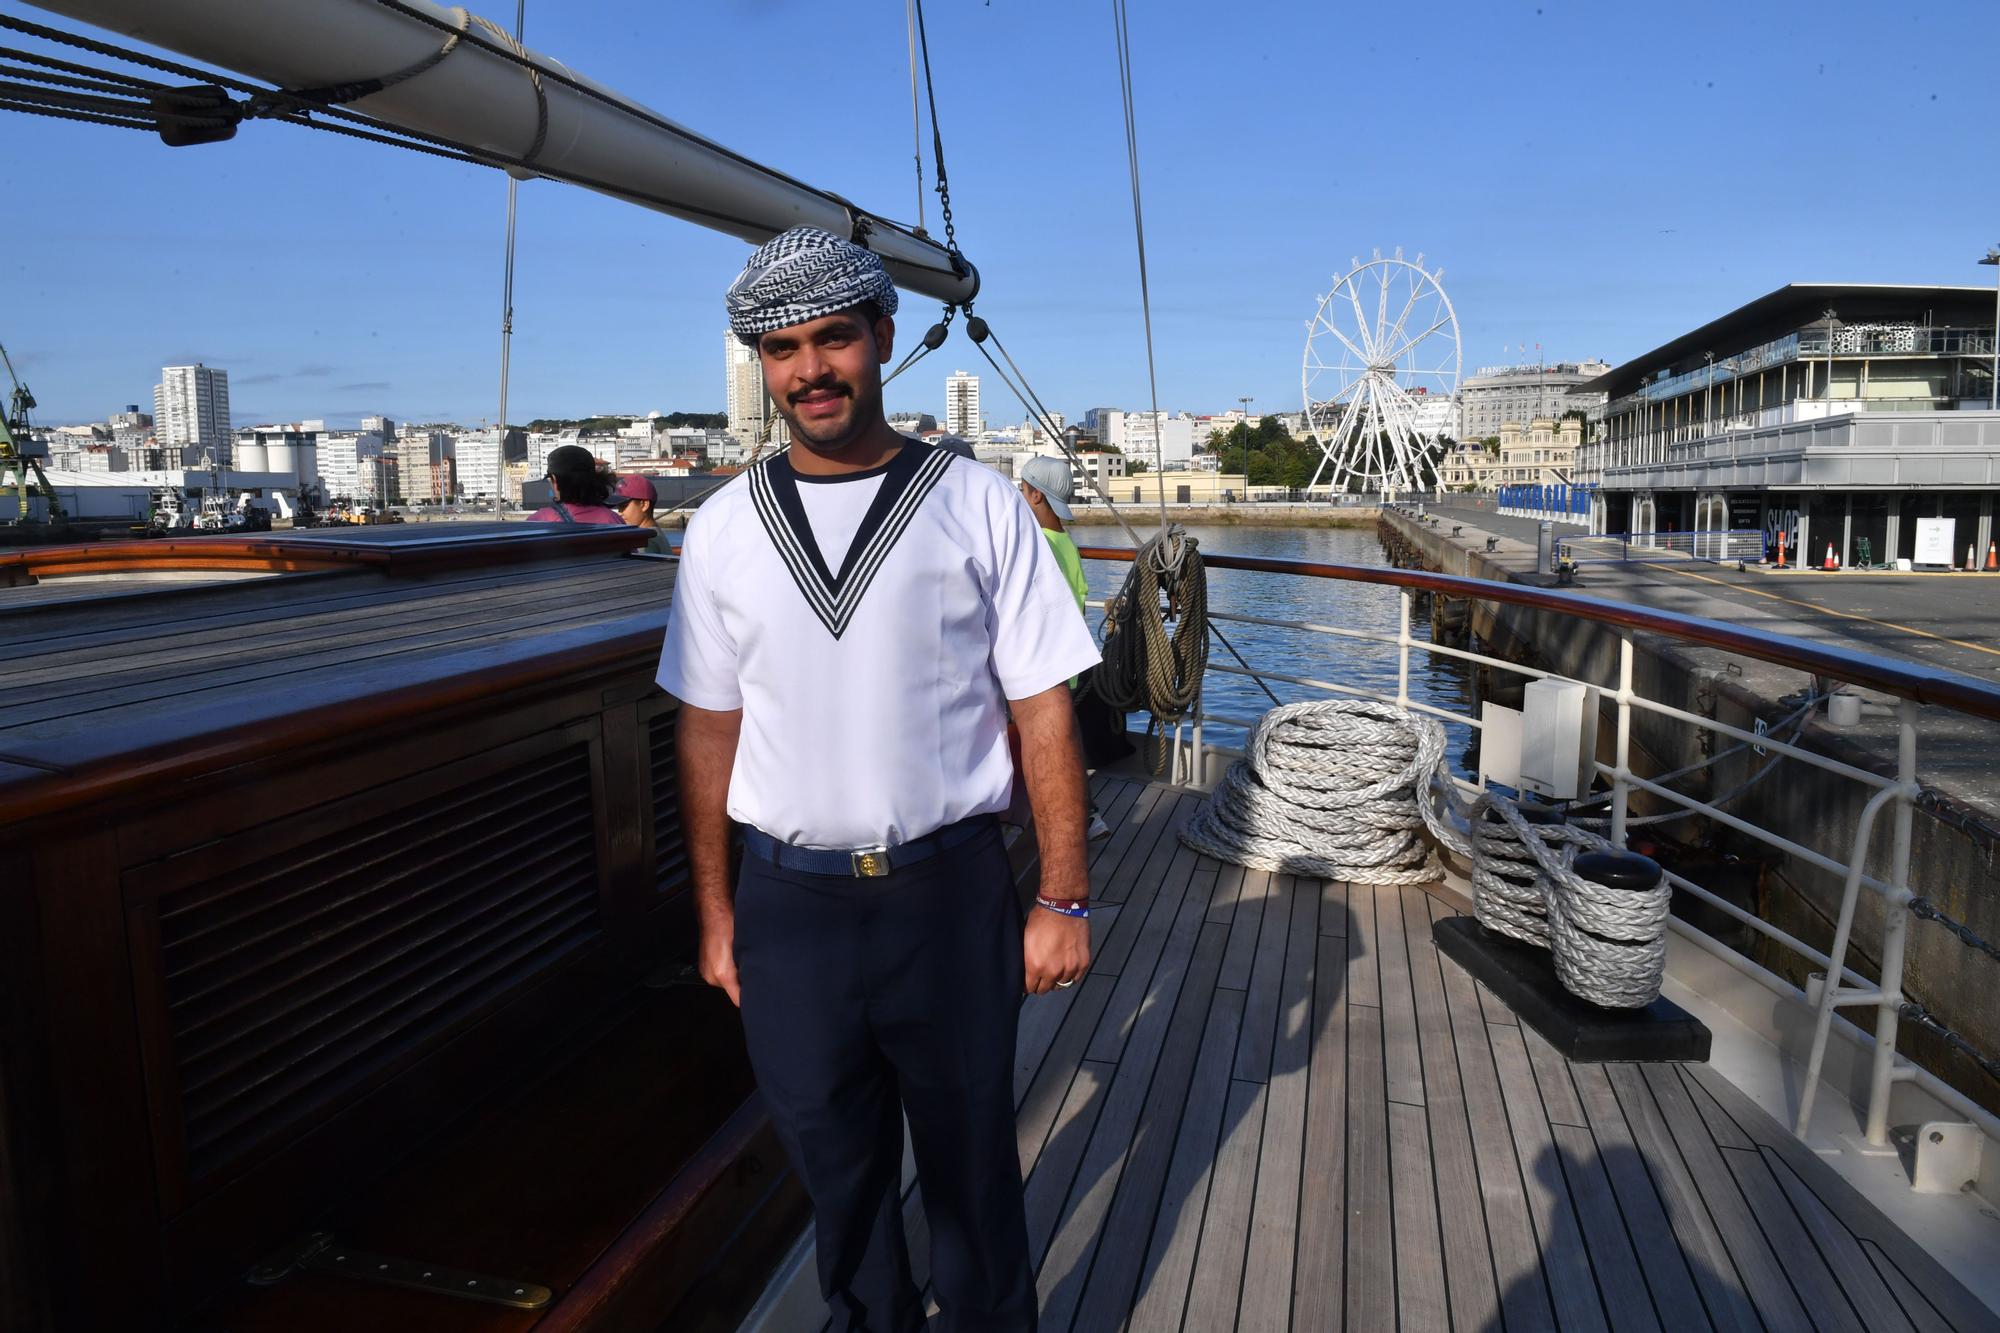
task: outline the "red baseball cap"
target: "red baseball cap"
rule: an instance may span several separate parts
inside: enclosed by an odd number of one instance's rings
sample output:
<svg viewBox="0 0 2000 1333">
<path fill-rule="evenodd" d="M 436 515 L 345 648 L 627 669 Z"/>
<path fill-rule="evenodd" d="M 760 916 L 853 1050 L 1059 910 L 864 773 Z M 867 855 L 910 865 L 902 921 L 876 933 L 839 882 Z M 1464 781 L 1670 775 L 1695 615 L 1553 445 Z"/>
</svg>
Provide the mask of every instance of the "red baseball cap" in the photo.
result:
<svg viewBox="0 0 2000 1333">
<path fill-rule="evenodd" d="M 657 506 L 657 490 L 651 479 L 641 474 L 623 474 L 611 494 L 617 508 L 635 501 L 644 501 L 650 506 Z"/>
</svg>

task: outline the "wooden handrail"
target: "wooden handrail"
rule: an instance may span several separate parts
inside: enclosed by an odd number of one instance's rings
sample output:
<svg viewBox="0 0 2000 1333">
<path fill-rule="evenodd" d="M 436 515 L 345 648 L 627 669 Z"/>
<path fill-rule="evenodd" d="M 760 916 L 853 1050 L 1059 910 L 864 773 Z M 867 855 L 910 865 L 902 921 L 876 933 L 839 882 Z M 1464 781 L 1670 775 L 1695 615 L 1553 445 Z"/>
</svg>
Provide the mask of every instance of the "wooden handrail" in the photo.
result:
<svg viewBox="0 0 2000 1333">
<path fill-rule="evenodd" d="M 0 553 L 0 586 L 29 579 L 137 571 L 225 571 L 278 573 L 370 567 L 393 576 L 433 571 L 473 563 L 499 564 L 591 554 L 613 554 L 642 548 L 652 535 L 650 530 L 609 524 L 575 525 L 523 524 L 513 531 L 458 534 L 417 530 L 371 540 L 359 540 L 317 529 L 293 533 L 236 534 L 21 548 Z"/>
<path fill-rule="evenodd" d="M 1720 621 L 1526 585 L 1386 567 L 1342 565 L 1264 557 L 1235 556 L 1202 551 L 1206 567 L 1298 576 L 1403 588 L 1526 607 L 1624 629 L 1660 634 L 1685 642 L 1718 649 L 1991 720 L 2000 720 L 2000 687 L 1947 668 L 1898 661 Z M 1082 558 L 1130 563 L 1136 552 L 1126 548 L 1081 547 Z"/>
</svg>

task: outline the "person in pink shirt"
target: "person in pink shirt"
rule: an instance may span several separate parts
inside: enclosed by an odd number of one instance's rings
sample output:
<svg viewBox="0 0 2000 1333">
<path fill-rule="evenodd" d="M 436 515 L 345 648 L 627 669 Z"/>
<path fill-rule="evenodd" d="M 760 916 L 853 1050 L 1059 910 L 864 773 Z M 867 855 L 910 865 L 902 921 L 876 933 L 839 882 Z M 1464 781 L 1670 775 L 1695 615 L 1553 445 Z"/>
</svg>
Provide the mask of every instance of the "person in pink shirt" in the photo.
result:
<svg viewBox="0 0 2000 1333">
<path fill-rule="evenodd" d="M 562 445 L 548 456 L 546 477 L 555 487 L 556 497 L 551 505 L 535 511 L 530 517 L 530 521 L 572 524 L 622 524 L 624 520 L 618 511 L 607 506 L 617 479 L 615 474 L 586 449 L 576 445 Z"/>
</svg>

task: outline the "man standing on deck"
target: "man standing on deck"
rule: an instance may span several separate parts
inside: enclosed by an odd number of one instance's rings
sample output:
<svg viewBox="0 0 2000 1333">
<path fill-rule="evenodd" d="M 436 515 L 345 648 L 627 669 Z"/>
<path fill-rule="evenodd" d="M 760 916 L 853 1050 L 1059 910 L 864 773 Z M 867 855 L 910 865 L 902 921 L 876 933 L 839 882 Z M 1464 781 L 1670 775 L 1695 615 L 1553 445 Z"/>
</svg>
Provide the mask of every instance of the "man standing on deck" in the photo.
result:
<svg viewBox="0 0 2000 1333">
<path fill-rule="evenodd" d="M 899 1219 L 902 1121 L 907 1116 L 932 1242 L 932 1276 L 943 1330 L 1034 1330 L 1037 1316 L 1014 1131 L 1013 1064 L 1019 996 L 1074 984 L 1088 967 L 1084 770 L 1065 681 L 1096 662 L 1097 650 L 1029 510 L 1001 475 L 895 433 L 882 414 L 881 367 L 892 355 L 896 291 L 874 254 L 820 230 L 798 227 L 756 251 L 726 297 L 732 331 L 759 353 L 768 392 L 791 427 L 794 446 L 734 479 L 697 510 L 686 532 L 658 682 L 678 699 L 682 806 L 701 925 L 701 974 L 738 1003 L 759 1086 L 814 1206 L 819 1280 L 837 1331 L 903 1333 L 925 1325 Z M 1039 901 L 1023 921 L 995 817 L 1007 808 L 1013 779 L 1005 728 L 1012 709 L 1043 860 Z M 727 820 L 743 824 L 746 852 L 732 889 Z"/>
</svg>

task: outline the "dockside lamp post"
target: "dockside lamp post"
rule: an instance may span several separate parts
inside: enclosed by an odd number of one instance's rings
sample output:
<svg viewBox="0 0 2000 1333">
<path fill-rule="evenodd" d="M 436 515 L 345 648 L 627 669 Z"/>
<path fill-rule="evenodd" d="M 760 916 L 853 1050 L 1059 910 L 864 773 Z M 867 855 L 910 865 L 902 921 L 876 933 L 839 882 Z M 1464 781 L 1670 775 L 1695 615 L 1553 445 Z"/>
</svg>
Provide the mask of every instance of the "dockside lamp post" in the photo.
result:
<svg viewBox="0 0 2000 1333">
<path fill-rule="evenodd" d="M 1712 415 L 1714 356 L 1712 350 L 1703 353 L 1707 363 L 1707 375 L 1704 400 L 1703 438 L 1712 434 Z"/>
<path fill-rule="evenodd" d="M 1990 410 L 2000 410 L 2000 246 L 1990 247 L 1988 253 L 1977 263 L 1996 267 L 1996 310 L 1993 349 Z"/>
</svg>

